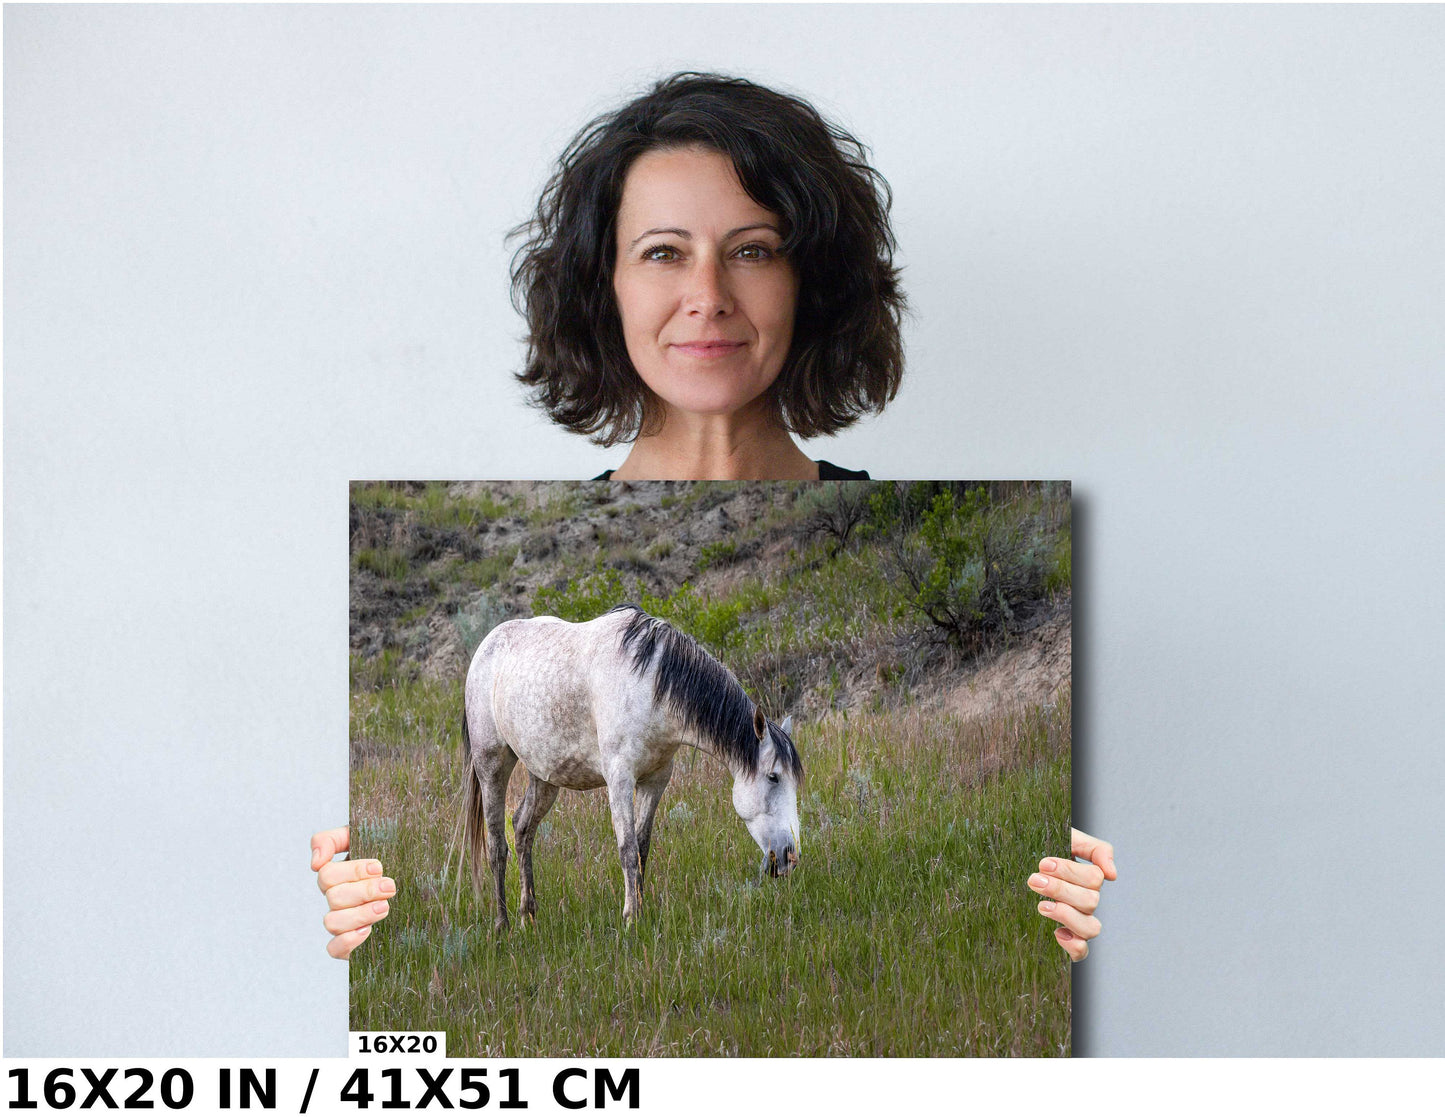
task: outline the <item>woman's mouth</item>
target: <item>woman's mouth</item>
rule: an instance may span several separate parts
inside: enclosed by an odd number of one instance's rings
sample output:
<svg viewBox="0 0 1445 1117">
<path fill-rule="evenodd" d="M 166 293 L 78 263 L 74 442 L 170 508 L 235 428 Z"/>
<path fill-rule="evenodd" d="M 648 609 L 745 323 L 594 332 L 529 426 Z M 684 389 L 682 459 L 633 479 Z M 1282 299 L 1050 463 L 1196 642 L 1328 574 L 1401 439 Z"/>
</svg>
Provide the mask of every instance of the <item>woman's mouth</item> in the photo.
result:
<svg viewBox="0 0 1445 1117">
<path fill-rule="evenodd" d="M 717 341 L 702 341 L 687 343 L 673 343 L 672 350 L 687 356 L 706 359 L 724 357 L 745 348 L 745 342 Z"/>
</svg>

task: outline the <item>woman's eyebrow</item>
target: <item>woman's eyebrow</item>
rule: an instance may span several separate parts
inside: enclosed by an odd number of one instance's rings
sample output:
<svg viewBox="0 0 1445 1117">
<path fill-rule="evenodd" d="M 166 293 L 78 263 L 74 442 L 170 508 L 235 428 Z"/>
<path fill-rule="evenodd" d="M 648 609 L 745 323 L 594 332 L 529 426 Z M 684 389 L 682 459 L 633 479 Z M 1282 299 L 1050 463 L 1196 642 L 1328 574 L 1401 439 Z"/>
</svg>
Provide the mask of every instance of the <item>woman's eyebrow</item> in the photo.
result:
<svg viewBox="0 0 1445 1117">
<path fill-rule="evenodd" d="M 647 231 L 635 238 L 629 245 L 629 250 L 634 247 L 641 241 L 647 237 L 658 234 L 668 234 L 676 236 L 686 240 L 691 240 L 691 235 L 688 231 L 678 228 L 655 228 Z"/>
<path fill-rule="evenodd" d="M 769 223 L 756 223 L 730 230 L 725 236 L 723 240 L 728 240 L 742 232 L 763 229 L 772 231 L 782 237 L 781 231 L 776 227 Z"/>
<path fill-rule="evenodd" d="M 658 234 L 670 234 L 685 240 L 691 240 L 691 234 L 687 230 L 673 227 L 651 229 L 638 236 L 629 245 L 629 251 L 646 237 Z M 743 232 L 761 229 L 769 230 L 781 236 L 781 230 L 769 223 L 757 223 L 731 229 L 727 232 L 723 239 L 728 240 Z"/>
</svg>

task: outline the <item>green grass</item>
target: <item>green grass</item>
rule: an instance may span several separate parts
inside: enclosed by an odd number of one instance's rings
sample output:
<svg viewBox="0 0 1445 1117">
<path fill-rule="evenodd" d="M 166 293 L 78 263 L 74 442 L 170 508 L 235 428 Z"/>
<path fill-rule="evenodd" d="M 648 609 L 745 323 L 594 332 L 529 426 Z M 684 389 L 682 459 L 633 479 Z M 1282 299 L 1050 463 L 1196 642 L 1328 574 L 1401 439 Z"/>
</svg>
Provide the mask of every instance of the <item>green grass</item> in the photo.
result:
<svg viewBox="0 0 1445 1117">
<path fill-rule="evenodd" d="M 513 568 L 518 552 L 518 546 L 507 546 L 492 554 L 480 559 L 470 561 L 461 559 L 453 560 L 442 574 L 447 583 L 461 583 L 473 589 L 483 589 L 491 586 L 506 576 Z"/>
<path fill-rule="evenodd" d="M 731 540 L 722 540 L 707 544 L 701 547 L 697 561 L 697 569 L 701 571 L 711 568 L 729 565 L 736 557 L 738 550 L 737 542 Z"/>
<path fill-rule="evenodd" d="M 610 569 L 595 569 L 574 575 L 562 589 L 540 588 L 533 596 L 533 613 L 571 620 L 589 619 L 624 601 L 634 601 L 655 615 L 668 619 L 700 640 L 715 654 L 726 654 L 734 671 L 747 682 L 749 662 L 769 656 L 828 653 L 854 639 L 877 635 L 904 615 L 904 597 L 886 575 L 875 546 L 828 560 L 825 545 L 816 543 L 787 565 L 741 579 L 722 597 L 685 583 L 666 596 L 651 595 L 633 579 Z"/>
<path fill-rule="evenodd" d="M 495 936 L 490 901 L 477 898 L 451 850 L 461 806 L 460 685 L 393 679 L 373 688 L 352 687 L 353 855 L 381 857 L 400 886 L 391 914 L 350 962 L 352 1030 L 446 1030 L 451 1053 L 463 1056 L 822 1055 L 1060 1055 L 1069 1053 L 1069 965 L 1024 883 L 1040 857 L 1069 848 L 1069 702 L 972 723 L 921 709 L 828 718 L 796 728 L 808 775 L 800 799 L 802 865 L 789 879 L 758 881 L 759 854 L 730 803 L 730 778 L 721 766 L 685 747 L 658 813 L 641 915 L 629 929 L 621 920 L 621 874 L 604 794 L 564 792 L 535 841 L 538 923 L 529 929 L 516 920 L 518 879 L 515 856 L 508 865 L 513 932 Z M 509 801 L 520 794 L 520 768 Z"/>
<path fill-rule="evenodd" d="M 405 579 L 410 572 L 410 564 L 406 555 L 398 550 L 390 548 L 364 548 L 355 553 L 353 560 L 355 570 L 370 572 L 384 579 L 399 580 Z"/>
<path fill-rule="evenodd" d="M 353 484 L 351 488 L 351 502 L 362 510 L 385 509 L 412 514 L 420 523 L 433 528 L 474 528 L 482 523 L 520 513 L 523 507 L 520 499 L 501 501 L 486 493 L 464 497 L 450 495 L 450 483 L 433 481 L 425 483 L 419 491 L 407 483 L 374 482 Z"/>
<path fill-rule="evenodd" d="M 1054 546 L 1049 567 L 1045 574 L 1044 585 L 1045 590 L 1052 595 L 1072 591 L 1071 571 L 1071 527 L 1067 525 L 1060 530 Z"/>
<path fill-rule="evenodd" d="M 582 511 L 582 504 L 579 493 L 563 490 L 546 501 L 531 508 L 525 514 L 528 523 L 533 526 L 545 526 L 575 517 Z"/>
</svg>

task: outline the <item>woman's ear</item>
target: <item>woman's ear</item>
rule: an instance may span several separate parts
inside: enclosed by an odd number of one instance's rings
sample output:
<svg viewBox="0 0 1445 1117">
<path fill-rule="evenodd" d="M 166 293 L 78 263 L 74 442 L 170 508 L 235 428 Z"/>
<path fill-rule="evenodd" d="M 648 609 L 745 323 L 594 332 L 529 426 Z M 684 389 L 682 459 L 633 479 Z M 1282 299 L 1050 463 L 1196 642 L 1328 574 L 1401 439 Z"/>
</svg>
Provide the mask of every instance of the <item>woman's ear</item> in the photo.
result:
<svg viewBox="0 0 1445 1117">
<path fill-rule="evenodd" d="M 767 724 L 766 719 L 761 710 L 760 706 L 755 706 L 754 721 L 754 727 L 755 733 L 759 740 L 764 739 L 767 729 Z"/>
</svg>

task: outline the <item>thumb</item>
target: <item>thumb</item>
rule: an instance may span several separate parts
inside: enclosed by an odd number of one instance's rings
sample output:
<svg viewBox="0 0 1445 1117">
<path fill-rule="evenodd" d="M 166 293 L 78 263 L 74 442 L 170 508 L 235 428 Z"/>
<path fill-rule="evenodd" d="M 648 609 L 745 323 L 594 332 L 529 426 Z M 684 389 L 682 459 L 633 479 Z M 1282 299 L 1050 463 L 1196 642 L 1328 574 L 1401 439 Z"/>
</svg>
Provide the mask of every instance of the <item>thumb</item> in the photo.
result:
<svg viewBox="0 0 1445 1117">
<path fill-rule="evenodd" d="M 314 834 L 311 839 L 312 854 L 311 865 L 312 871 L 317 871 L 337 854 L 349 850 L 349 827 L 341 827 Z"/>
<path fill-rule="evenodd" d="M 1073 855 L 1090 861 L 1102 870 L 1107 880 L 1117 880 L 1117 870 L 1115 866 L 1113 846 L 1108 842 L 1099 839 L 1073 828 L 1071 845 Z"/>
</svg>

